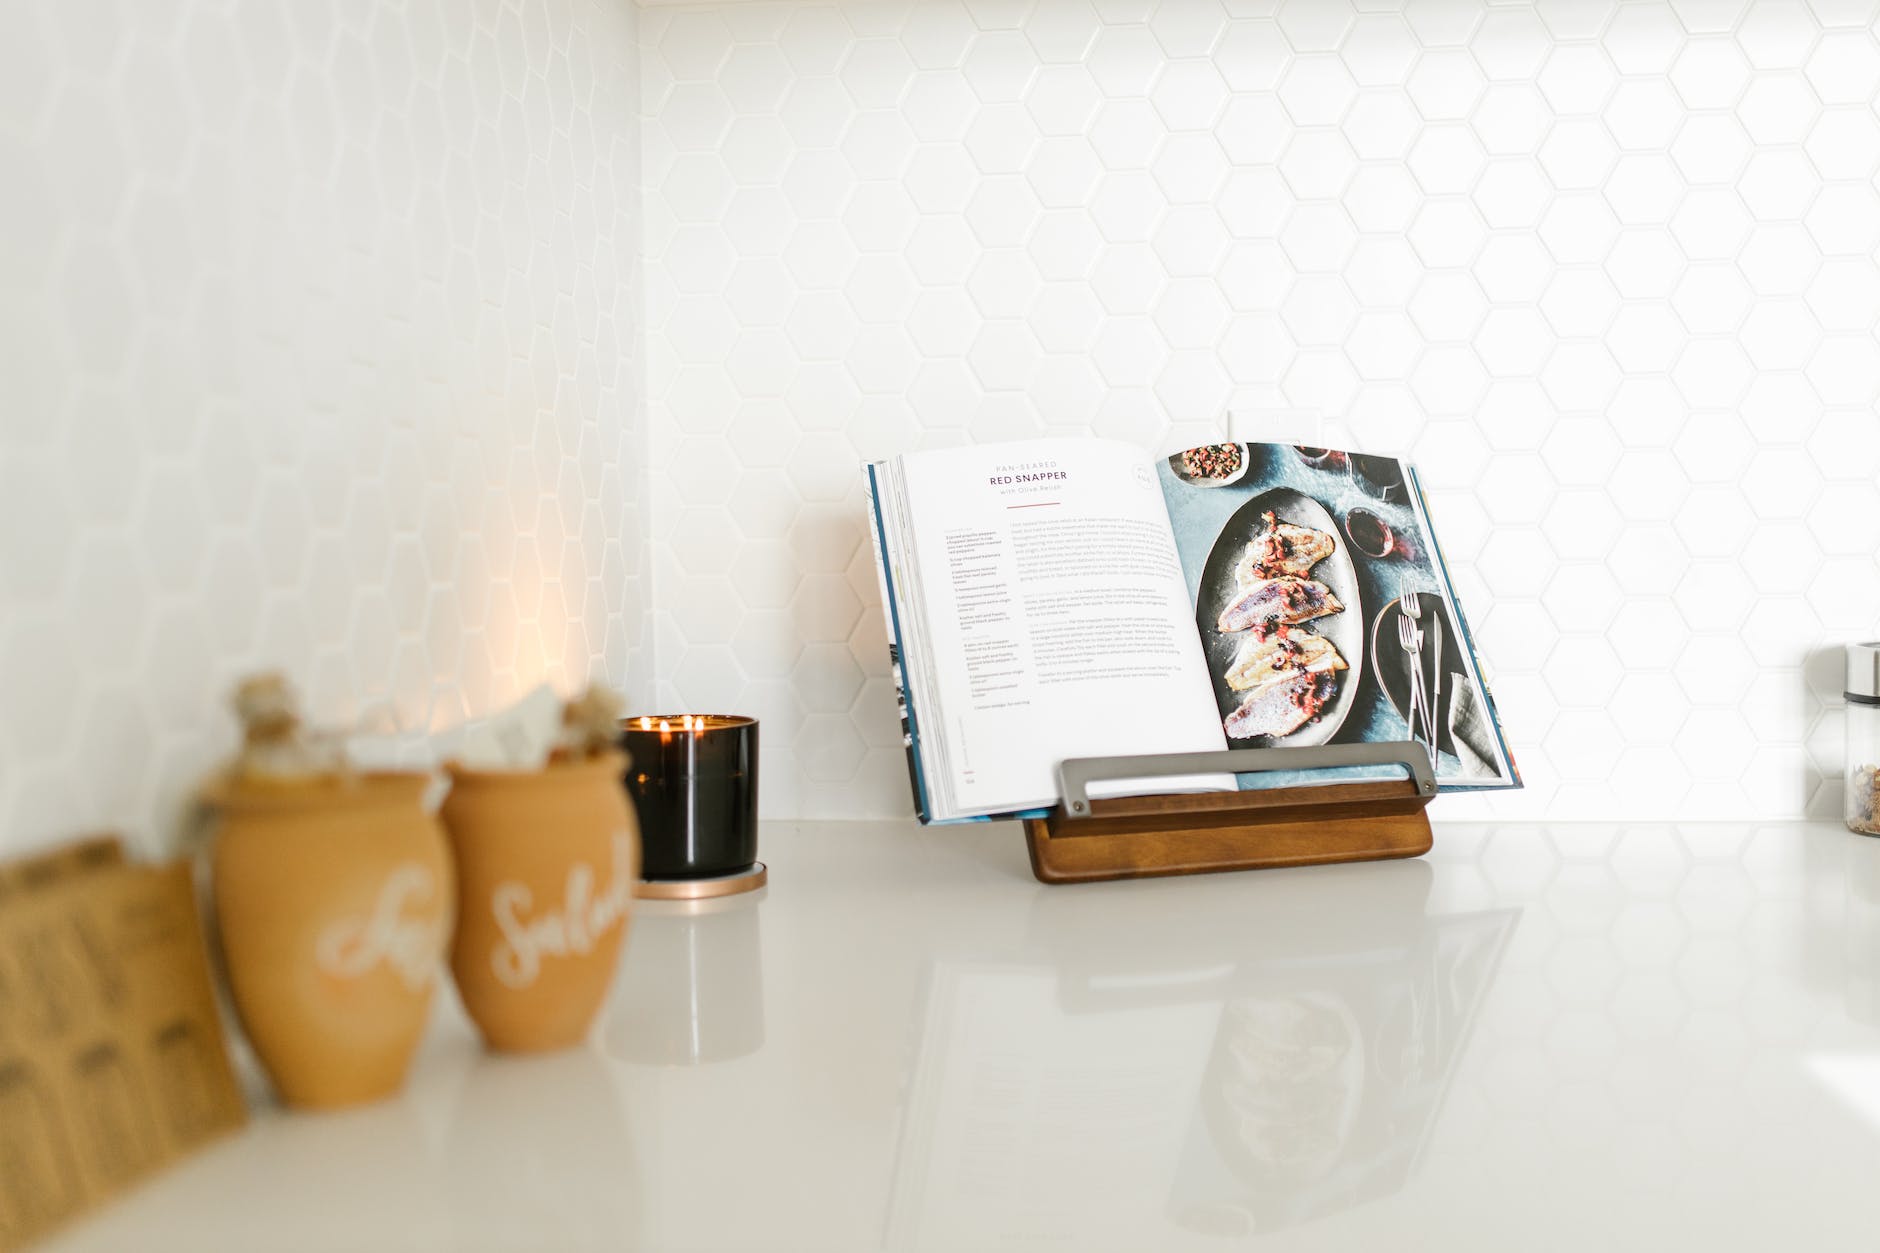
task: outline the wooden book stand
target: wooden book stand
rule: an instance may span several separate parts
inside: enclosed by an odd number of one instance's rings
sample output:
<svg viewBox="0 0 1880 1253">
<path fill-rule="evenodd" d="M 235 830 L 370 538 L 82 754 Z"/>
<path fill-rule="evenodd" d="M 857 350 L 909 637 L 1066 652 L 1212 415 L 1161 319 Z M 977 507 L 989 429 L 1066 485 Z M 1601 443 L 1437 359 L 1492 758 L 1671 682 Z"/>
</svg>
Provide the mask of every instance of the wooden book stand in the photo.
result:
<svg viewBox="0 0 1880 1253">
<path fill-rule="evenodd" d="M 1427 750 L 1413 741 L 1298 748 L 1245 749 L 1211 753 L 1068 759 L 1059 766 L 1061 803 L 1045 817 L 1025 820 L 1031 865 L 1038 880 L 1049 884 L 1418 856 L 1430 850 L 1433 834 L 1424 808 L 1437 792 Z M 1404 767 L 1407 778 L 1362 780 L 1251 791 L 1090 798 L 1088 784 L 1101 780 L 1130 780 L 1198 774 L 1291 771 L 1386 763 Z"/>
</svg>

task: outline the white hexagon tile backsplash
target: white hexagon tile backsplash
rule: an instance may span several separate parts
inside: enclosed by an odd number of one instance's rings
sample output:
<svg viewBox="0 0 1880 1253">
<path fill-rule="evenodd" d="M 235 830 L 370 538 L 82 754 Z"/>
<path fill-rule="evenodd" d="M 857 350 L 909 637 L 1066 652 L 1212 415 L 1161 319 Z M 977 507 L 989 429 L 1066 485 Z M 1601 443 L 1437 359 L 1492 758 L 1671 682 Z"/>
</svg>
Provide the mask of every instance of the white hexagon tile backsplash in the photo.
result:
<svg viewBox="0 0 1880 1253">
<path fill-rule="evenodd" d="M 401 743 L 490 709 L 544 679 L 568 688 L 597 673 L 649 695 L 635 8 L 610 1 L 300 3 L 295 0 L 31 0 L 0 11 L 0 745 L 0 854 L 100 827 L 121 828 L 152 852 L 169 839 L 185 792 L 234 742 L 224 698 L 236 675 L 258 666 L 287 669 L 321 722 L 351 722 L 379 709 L 405 729 Z"/>
<path fill-rule="evenodd" d="M 0 852 L 104 825 L 159 845 L 191 780 L 231 743 L 221 693 L 246 668 L 286 667 L 327 722 L 389 708 L 410 737 L 492 708 L 534 683 L 606 675 L 644 705 L 749 711 L 765 719 L 764 811 L 772 817 L 906 813 L 909 804 L 857 474 L 862 458 L 961 441 L 1096 430 L 1158 450 L 1220 434 L 1228 415 L 1336 418 L 1361 443 L 1417 457 L 1530 789 L 1489 805 L 1445 801 L 1445 812 L 1623 818 L 1780 816 L 1833 809 L 1839 760 L 1836 644 L 1880 630 L 1880 116 L 1875 4 L 1776 0 L 1479 5 L 1448 0 L 928 0 L 637 6 L 625 0 L 359 0 L 343 6 L 268 0 L 29 1 L 4 13 L 0 78 Z"/>
<path fill-rule="evenodd" d="M 1097 430 L 1159 450 L 1219 435 L 1230 411 L 1335 417 L 1362 443 L 1416 457 L 1529 786 L 1523 795 L 1443 809 L 1564 818 L 1726 817 L 1831 812 L 1838 796 L 1837 643 L 1880 629 L 1880 267 L 1879 8 L 1840 0 L 1587 0 L 1497 5 L 1437 0 L 906 0 L 884 3 L 648 7 L 641 20 L 656 637 L 665 704 L 746 709 L 766 719 L 766 811 L 794 815 L 906 812 L 908 805 L 857 475 L 861 459 L 969 440 Z"/>
</svg>

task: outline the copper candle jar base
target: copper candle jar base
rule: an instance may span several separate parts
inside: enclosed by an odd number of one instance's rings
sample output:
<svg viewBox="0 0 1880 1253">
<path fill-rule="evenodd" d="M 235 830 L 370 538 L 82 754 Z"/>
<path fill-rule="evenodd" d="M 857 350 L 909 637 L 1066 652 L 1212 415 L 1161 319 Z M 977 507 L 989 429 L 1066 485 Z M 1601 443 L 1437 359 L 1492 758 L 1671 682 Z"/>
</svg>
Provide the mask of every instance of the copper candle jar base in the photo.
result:
<svg viewBox="0 0 1880 1253">
<path fill-rule="evenodd" d="M 768 880 L 767 867 L 760 861 L 750 869 L 719 876 L 685 879 L 642 880 L 635 888 L 635 897 L 647 900 L 704 900 L 729 896 L 754 891 L 765 886 Z"/>
</svg>

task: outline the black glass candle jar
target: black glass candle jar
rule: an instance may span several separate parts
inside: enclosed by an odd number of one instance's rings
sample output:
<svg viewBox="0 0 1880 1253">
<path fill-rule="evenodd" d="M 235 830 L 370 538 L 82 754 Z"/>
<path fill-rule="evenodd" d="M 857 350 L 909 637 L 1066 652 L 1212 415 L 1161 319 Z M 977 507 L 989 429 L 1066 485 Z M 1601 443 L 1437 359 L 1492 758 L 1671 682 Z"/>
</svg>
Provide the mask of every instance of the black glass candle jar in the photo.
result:
<svg viewBox="0 0 1880 1253">
<path fill-rule="evenodd" d="M 758 722 L 737 715 L 647 715 L 626 719 L 620 742 L 631 758 L 623 780 L 638 813 L 642 842 L 642 876 L 649 881 L 708 879 L 749 873 L 757 862 L 757 826 Z"/>
</svg>

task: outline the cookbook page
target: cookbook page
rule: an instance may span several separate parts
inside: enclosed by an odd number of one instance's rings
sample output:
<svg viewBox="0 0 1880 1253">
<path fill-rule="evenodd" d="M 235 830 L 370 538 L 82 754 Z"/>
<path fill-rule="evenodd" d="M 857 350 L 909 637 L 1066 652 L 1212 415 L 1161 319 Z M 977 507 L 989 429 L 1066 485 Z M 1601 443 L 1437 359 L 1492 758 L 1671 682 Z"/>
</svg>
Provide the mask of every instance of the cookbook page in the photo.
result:
<svg viewBox="0 0 1880 1253">
<path fill-rule="evenodd" d="M 1034 441 L 934 451 L 902 458 L 909 537 L 915 548 L 923 645 L 938 699 L 932 712 L 922 711 L 923 746 L 952 794 L 940 817 L 1004 812 L 1055 803 L 1057 763 L 1071 757 L 1219 750 L 1225 746 L 1176 548 L 1155 474 L 1132 445 L 1080 439 Z M 1163 781 L 1158 790 L 1222 785 L 1213 779 Z"/>
<path fill-rule="evenodd" d="M 1224 734 L 1233 748 L 1415 740 L 1433 753 L 1436 777 L 1444 791 L 1519 786 L 1410 468 L 1394 458 L 1291 445 L 1221 444 L 1186 450 L 1156 463 Z M 1304 779 L 1251 778 L 1253 787 Z M 1323 772 L 1318 781 L 1350 776 Z"/>
</svg>

